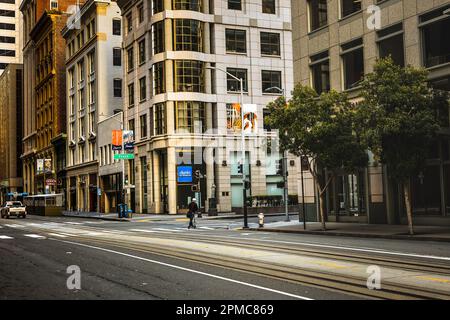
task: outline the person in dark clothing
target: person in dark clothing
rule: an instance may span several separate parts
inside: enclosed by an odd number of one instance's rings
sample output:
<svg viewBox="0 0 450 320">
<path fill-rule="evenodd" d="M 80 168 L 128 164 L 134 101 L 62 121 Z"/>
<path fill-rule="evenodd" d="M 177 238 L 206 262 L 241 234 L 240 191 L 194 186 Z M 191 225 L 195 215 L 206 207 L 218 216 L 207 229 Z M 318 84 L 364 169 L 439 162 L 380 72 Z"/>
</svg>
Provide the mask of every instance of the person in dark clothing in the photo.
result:
<svg viewBox="0 0 450 320">
<path fill-rule="evenodd" d="M 195 217 L 195 215 L 198 210 L 198 206 L 196 202 L 196 201 L 195 197 L 189 205 L 188 208 L 188 217 L 190 220 L 188 228 L 189 230 L 191 227 L 195 228 L 197 227 L 193 224 L 193 220 Z"/>
</svg>

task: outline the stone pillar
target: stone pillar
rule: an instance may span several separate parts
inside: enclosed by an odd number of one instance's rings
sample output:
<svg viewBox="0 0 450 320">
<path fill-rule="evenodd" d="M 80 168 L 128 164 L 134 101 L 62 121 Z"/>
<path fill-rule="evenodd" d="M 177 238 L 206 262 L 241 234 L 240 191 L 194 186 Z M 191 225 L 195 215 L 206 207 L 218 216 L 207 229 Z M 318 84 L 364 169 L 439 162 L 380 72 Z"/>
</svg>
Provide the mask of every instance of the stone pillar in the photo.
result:
<svg viewBox="0 0 450 320">
<path fill-rule="evenodd" d="M 153 151 L 152 154 L 153 177 L 152 184 L 153 182 L 154 193 L 153 206 L 155 213 L 161 213 L 161 196 L 160 179 L 160 175 L 159 154 L 157 151 Z"/>
<path fill-rule="evenodd" d="M 176 170 L 176 165 L 175 148 L 169 147 L 167 150 L 167 155 L 168 189 L 168 204 L 169 214 L 177 214 L 177 193 Z"/>
</svg>

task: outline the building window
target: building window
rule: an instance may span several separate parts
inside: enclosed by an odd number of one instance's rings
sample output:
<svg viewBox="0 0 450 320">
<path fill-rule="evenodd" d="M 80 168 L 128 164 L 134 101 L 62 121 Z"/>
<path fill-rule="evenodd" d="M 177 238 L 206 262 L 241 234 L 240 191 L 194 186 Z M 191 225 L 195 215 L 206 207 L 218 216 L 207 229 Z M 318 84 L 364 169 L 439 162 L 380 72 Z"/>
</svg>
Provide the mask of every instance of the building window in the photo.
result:
<svg viewBox="0 0 450 320">
<path fill-rule="evenodd" d="M 344 70 L 344 89 L 346 90 L 358 86 L 364 74 L 364 62 L 363 45 L 363 41 L 361 37 L 360 39 L 354 40 L 348 43 L 341 46 L 342 52 L 342 58 Z"/>
<path fill-rule="evenodd" d="M 154 105 L 154 119 L 155 119 L 154 123 L 155 135 L 161 135 L 166 133 L 166 118 L 165 103 L 158 103 Z"/>
<path fill-rule="evenodd" d="M 403 35 L 403 26 L 401 22 L 399 24 L 389 27 L 383 30 L 377 32 L 377 39 L 380 58 L 384 58 L 389 56 L 393 59 L 394 63 L 398 65 L 403 67 L 405 64 L 404 46 Z"/>
<path fill-rule="evenodd" d="M 175 70 L 174 74 L 175 76 L 175 86 L 174 90 L 177 92 L 204 92 L 203 73 L 203 62 L 199 61 L 191 60 L 179 60 L 175 62 L 174 68 Z"/>
<path fill-rule="evenodd" d="M 234 78 L 230 75 L 231 74 L 235 76 L 236 77 L 240 79 L 243 79 L 242 83 L 243 85 L 243 90 L 244 92 L 248 92 L 248 90 L 247 69 L 229 68 L 227 68 L 228 75 L 227 73 L 227 91 L 230 92 L 240 92 L 241 90 L 240 85 L 240 81 Z"/>
<path fill-rule="evenodd" d="M 200 21 L 187 19 L 175 19 L 174 36 L 175 50 L 180 51 L 193 51 L 202 52 L 202 24 Z"/>
<path fill-rule="evenodd" d="M 164 11 L 164 0 L 153 0 L 153 13 L 155 14 Z"/>
<path fill-rule="evenodd" d="M 138 13 L 138 21 L 140 25 L 144 20 L 144 7 L 142 3 L 137 7 Z"/>
<path fill-rule="evenodd" d="M 261 74 L 262 76 L 262 92 L 265 93 L 272 93 L 281 94 L 280 89 L 282 89 L 281 72 L 282 71 L 271 71 L 263 70 Z"/>
<path fill-rule="evenodd" d="M 186 131 L 190 133 L 202 133 L 206 130 L 205 113 L 205 104 L 201 102 L 185 101 L 176 101 L 176 126 L 177 130 L 182 130 Z"/>
<path fill-rule="evenodd" d="M 173 0 L 173 9 L 176 10 L 188 10 L 201 12 L 201 7 L 202 1 L 200 0 Z"/>
<path fill-rule="evenodd" d="M 140 65 L 144 63 L 145 63 L 146 59 L 146 52 L 145 39 L 143 39 L 143 40 L 139 42 L 139 63 Z"/>
<path fill-rule="evenodd" d="M 244 30 L 231 29 L 227 29 L 225 30 L 226 40 L 226 51 L 229 53 L 246 53 L 246 31 Z"/>
<path fill-rule="evenodd" d="M 233 10 L 242 10 L 242 0 L 228 0 L 228 9 Z"/>
<path fill-rule="evenodd" d="M 422 39 L 423 43 L 422 46 L 424 63 L 426 68 L 444 64 L 450 62 L 450 42 L 448 39 L 448 32 L 450 29 L 450 17 L 442 12 L 450 9 L 450 5 L 439 9 L 431 12 L 420 17 L 420 27 L 422 34 Z"/>
<path fill-rule="evenodd" d="M 275 14 L 276 12 L 275 4 L 275 0 L 262 0 L 262 12 L 268 14 Z"/>
<path fill-rule="evenodd" d="M 141 139 L 147 137 L 147 114 L 140 116 L 140 135 Z"/>
<path fill-rule="evenodd" d="M 146 77 L 144 77 L 139 80 L 139 87 L 140 101 L 142 101 L 146 100 Z"/>
<path fill-rule="evenodd" d="M 164 65 L 164 61 L 156 63 L 153 66 L 153 71 L 154 91 L 154 95 L 165 93 L 165 78 Z"/>
<path fill-rule="evenodd" d="M 127 30 L 128 33 L 132 31 L 133 27 L 133 17 L 131 12 L 126 16 Z"/>
<path fill-rule="evenodd" d="M 58 8 L 58 1 L 56 0 L 50 0 L 50 10 L 57 10 Z M 9 3 L 13 3 L 15 2 L 11 2 Z"/>
<path fill-rule="evenodd" d="M 309 18 L 310 32 L 311 32 L 327 25 L 327 0 L 309 0 L 308 3 Z"/>
<path fill-rule="evenodd" d="M 122 97 L 122 79 L 114 79 L 113 81 L 114 97 Z"/>
<path fill-rule="evenodd" d="M 113 65 L 116 66 L 120 66 L 122 65 L 122 61 L 121 50 L 120 48 L 113 48 Z"/>
<path fill-rule="evenodd" d="M 128 60 L 127 67 L 127 71 L 129 72 L 133 70 L 134 68 L 134 51 L 132 47 L 131 48 L 127 50 L 127 62 Z"/>
<path fill-rule="evenodd" d="M 361 10 L 361 0 L 341 0 L 341 17 L 343 18 L 345 17 Z"/>
<path fill-rule="evenodd" d="M 165 49 L 165 41 L 164 36 L 165 38 L 164 27 L 164 21 L 160 21 L 152 25 L 153 30 L 154 48 L 154 54 L 162 53 Z"/>
<path fill-rule="evenodd" d="M 133 83 L 128 85 L 128 106 L 129 108 L 134 107 L 135 101 L 135 94 L 134 89 L 134 85 Z"/>
<path fill-rule="evenodd" d="M 329 52 L 327 51 L 322 53 L 311 56 L 310 61 L 311 61 L 310 65 L 311 71 L 312 85 L 315 91 L 319 94 L 326 92 L 330 90 L 330 71 L 329 56 Z"/>
<path fill-rule="evenodd" d="M 120 36 L 121 34 L 121 20 L 117 19 L 113 19 L 113 32 L 112 30 L 113 34 L 113 35 L 117 35 Z"/>
<path fill-rule="evenodd" d="M 264 55 L 279 56 L 281 55 L 280 48 L 280 35 L 279 33 L 275 33 L 261 32 L 260 36 L 261 46 L 261 54 Z"/>
<path fill-rule="evenodd" d="M 135 132 L 135 121 L 134 119 L 130 119 L 128 122 L 128 129 L 129 131 L 133 131 L 134 134 Z"/>
</svg>

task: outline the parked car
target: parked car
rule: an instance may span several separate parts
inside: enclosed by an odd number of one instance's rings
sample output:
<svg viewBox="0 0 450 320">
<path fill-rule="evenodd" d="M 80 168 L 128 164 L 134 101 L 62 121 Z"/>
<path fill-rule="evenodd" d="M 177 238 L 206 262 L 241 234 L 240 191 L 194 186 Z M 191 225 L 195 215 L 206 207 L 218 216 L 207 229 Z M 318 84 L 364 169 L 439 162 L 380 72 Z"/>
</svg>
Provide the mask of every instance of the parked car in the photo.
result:
<svg viewBox="0 0 450 320">
<path fill-rule="evenodd" d="M 1 218 L 7 218 L 7 219 L 11 216 L 15 216 L 21 218 L 26 218 L 27 213 L 26 208 L 20 201 L 8 201 L 0 208 L 0 212 Z"/>
</svg>

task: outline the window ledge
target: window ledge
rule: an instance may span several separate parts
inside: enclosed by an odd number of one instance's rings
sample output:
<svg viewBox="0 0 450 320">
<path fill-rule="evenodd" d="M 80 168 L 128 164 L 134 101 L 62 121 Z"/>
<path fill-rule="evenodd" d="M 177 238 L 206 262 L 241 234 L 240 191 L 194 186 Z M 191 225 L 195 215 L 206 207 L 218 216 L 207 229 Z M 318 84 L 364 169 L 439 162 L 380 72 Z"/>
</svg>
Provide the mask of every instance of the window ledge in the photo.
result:
<svg viewBox="0 0 450 320">
<path fill-rule="evenodd" d="M 330 27 L 329 26 L 328 24 L 312 31 L 308 32 L 307 36 L 308 35 L 309 36 L 313 36 L 317 33 L 326 29 Z"/>
<path fill-rule="evenodd" d="M 265 54 L 261 54 L 261 57 L 274 58 L 280 58 L 281 60 L 281 55 L 275 55 Z"/>
<path fill-rule="evenodd" d="M 231 51 L 227 51 L 224 53 L 228 54 L 232 54 L 236 55 L 247 56 L 247 52 L 244 53 Z"/>
<path fill-rule="evenodd" d="M 362 9 L 357 11 L 356 11 L 350 14 L 340 18 L 338 21 L 339 23 L 351 18 L 360 14 L 364 11 Z"/>
</svg>

